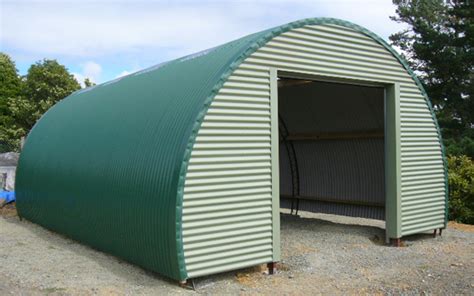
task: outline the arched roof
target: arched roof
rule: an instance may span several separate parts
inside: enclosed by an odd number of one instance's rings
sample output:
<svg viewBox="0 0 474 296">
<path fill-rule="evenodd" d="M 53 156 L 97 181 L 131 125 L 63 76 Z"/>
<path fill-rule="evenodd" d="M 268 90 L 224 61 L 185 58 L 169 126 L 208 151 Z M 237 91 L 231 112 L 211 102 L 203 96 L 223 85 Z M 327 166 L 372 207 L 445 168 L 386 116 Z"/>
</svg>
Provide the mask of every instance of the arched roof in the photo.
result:
<svg viewBox="0 0 474 296">
<path fill-rule="evenodd" d="M 380 38 L 368 30 L 348 22 L 329 18 L 315 18 L 302 20 L 250 35 L 215 48 L 158 65 L 133 74 L 90 88 L 76 92 L 60 102 L 44 115 L 30 132 L 20 158 L 17 176 L 17 194 L 19 214 L 34 222 L 149 269 L 176 279 L 186 279 L 181 236 L 181 211 L 184 182 L 188 162 L 195 138 L 205 114 L 213 98 L 229 76 L 243 60 L 274 37 L 289 30 L 307 25 L 334 24 L 351 28 L 368 36 L 380 43 L 400 61 L 422 89 L 421 85 L 403 60 Z"/>
</svg>

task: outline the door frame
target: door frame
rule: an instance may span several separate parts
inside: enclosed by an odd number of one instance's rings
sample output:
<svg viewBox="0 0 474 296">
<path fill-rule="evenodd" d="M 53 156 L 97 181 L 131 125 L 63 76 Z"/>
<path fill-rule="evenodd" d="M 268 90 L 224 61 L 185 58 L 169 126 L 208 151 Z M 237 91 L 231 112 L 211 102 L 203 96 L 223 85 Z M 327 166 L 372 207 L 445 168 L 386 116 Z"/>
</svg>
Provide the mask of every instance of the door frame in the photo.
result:
<svg viewBox="0 0 474 296">
<path fill-rule="evenodd" d="M 339 83 L 363 86 L 379 87 L 384 88 L 384 152 L 385 198 L 385 223 L 386 241 L 401 237 L 401 223 L 400 219 L 401 205 L 401 170 L 400 153 L 401 149 L 400 142 L 400 86 L 398 82 L 377 81 L 325 75 L 319 75 L 309 72 L 294 72 L 271 67 L 269 70 L 270 84 L 271 147 L 272 187 L 273 262 L 280 261 L 281 252 L 280 249 L 280 191 L 279 168 L 279 136 L 278 113 L 278 77 L 287 78 Z"/>
</svg>

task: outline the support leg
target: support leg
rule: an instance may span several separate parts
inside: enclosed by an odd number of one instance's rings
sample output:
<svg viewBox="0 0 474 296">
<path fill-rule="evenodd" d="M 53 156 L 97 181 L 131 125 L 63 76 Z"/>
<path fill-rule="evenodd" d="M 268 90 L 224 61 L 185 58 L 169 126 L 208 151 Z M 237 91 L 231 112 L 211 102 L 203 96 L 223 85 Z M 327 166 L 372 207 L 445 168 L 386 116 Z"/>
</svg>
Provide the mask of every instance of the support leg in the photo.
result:
<svg viewBox="0 0 474 296">
<path fill-rule="evenodd" d="M 444 229 L 440 228 L 439 231 L 439 236 L 442 236 L 442 230 Z"/>
<path fill-rule="evenodd" d="M 267 264 L 268 272 L 271 276 L 272 275 L 275 273 L 276 269 L 276 264 L 275 262 L 271 262 Z"/>
<path fill-rule="evenodd" d="M 436 238 L 437 229 L 434 229 L 433 232 L 433 238 Z"/>
<path fill-rule="evenodd" d="M 396 247 L 401 247 L 401 239 L 399 238 L 390 238 L 391 244 L 392 245 Z"/>
<path fill-rule="evenodd" d="M 179 281 L 179 286 L 186 289 L 191 289 L 195 291 L 196 290 L 195 287 L 193 279 L 186 279 L 188 280 Z"/>
</svg>

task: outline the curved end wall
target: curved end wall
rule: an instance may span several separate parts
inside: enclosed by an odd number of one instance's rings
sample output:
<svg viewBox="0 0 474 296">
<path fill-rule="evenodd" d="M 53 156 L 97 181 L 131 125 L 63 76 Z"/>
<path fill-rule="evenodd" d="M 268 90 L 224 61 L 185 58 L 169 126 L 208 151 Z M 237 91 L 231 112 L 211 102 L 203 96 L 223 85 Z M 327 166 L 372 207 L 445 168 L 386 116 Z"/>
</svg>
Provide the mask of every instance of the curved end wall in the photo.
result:
<svg viewBox="0 0 474 296">
<path fill-rule="evenodd" d="M 275 243 L 278 232 L 275 217 L 275 187 L 279 186 L 273 175 L 278 164 L 270 139 L 275 136 L 272 126 L 271 90 L 276 79 L 276 70 L 304 72 L 311 74 L 382 81 L 401 84 L 401 153 L 400 198 L 406 202 L 400 208 L 401 235 L 425 229 L 414 226 L 431 221 L 417 221 L 415 215 L 430 199 L 429 184 L 423 177 L 442 166 L 440 135 L 426 95 L 413 74 L 397 54 L 376 35 L 351 23 L 332 19 L 307 19 L 251 35 L 210 50 L 159 65 L 108 83 L 74 93 L 47 112 L 35 126 L 28 137 L 20 158 L 17 176 L 17 194 L 19 214 L 27 219 L 146 268 L 179 280 L 270 261 L 278 257 Z M 246 203 L 239 203 L 239 199 L 250 202 L 261 217 L 239 225 L 238 207 L 233 215 L 227 215 L 229 205 L 240 206 L 242 211 L 248 211 Z M 252 176 L 259 176 L 257 192 L 250 192 L 246 175 L 252 169 Z M 232 229 L 218 228 L 219 219 L 233 219 L 236 226 Z M 228 166 L 238 165 L 242 175 L 225 175 Z M 233 232 L 238 239 L 233 242 L 218 233 Z M 419 152 L 423 144 L 433 146 L 428 156 Z M 250 163 L 261 163 L 260 167 L 245 167 Z M 417 179 L 412 176 L 419 170 L 423 176 Z M 229 194 L 229 181 L 233 191 Z M 251 239 L 259 242 L 250 245 Z M 216 181 L 216 171 L 221 179 Z M 445 193 L 437 192 L 437 198 Z M 214 156 L 222 159 L 215 162 Z"/>
</svg>

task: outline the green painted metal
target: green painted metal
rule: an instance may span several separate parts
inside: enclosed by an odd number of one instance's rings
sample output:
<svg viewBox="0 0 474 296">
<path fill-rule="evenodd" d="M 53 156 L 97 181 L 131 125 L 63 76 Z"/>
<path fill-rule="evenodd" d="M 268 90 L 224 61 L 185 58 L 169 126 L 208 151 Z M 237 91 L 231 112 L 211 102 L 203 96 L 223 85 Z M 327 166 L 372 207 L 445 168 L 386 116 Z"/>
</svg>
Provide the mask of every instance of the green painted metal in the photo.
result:
<svg viewBox="0 0 474 296">
<path fill-rule="evenodd" d="M 21 216 L 36 223 L 146 268 L 178 280 L 186 279 L 181 237 L 181 198 L 186 164 L 183 160 L 183 155 L 188 154 L 192 146 L 188 140 L 197 130 L 194 124 L 197 118 L 205 113 L 207 98 L 217 91 L 216 82 L 228 68 L 230 61 L 248 47 L 254 37 L 250 36 L 206 52 L 180 59 L 88 89 L 76 92 L 59 103 L 44 115 L 29 134 L 19 161 L 17 184 L 18 211 Z"/>
<path fill-rule="evenodd" d="M 385 159 L 386 165 L 385 174 L 386 202 L 385 206 L 386 224 L 386 231 L 387 241 L 391 238 L 401 238 L 401 219 L 400 215 L 401 209 L 401 182 L 400 178 L 401 172 L 400 153 L 400 89 L 399 84 L 396 83 L 385 87 L 386 96 L 385 101 L 386 122 L 385 139 Z"/>
<path fill-rule="evenodd" d="M 49 110 L 34 127 L 27 139 L 19 163 L 16 186 L 19 213 L 22 217 L 139 265 L 178 280 L 187 279 L 183 253 L 181 218 L 183 192 L 187 167 L 198 131 L 212 100 L 229 76 L 247 57 L 276 36 L 293 29 L 308 25 L 333 24 L 350 28 L 373 38 L 395 56 L 413 78 L 424 95 L 434 119 L 434 113 L 422 86 L 405 61 L 379 37 L 364 28 L 345 21 L 327 18 L 302 20 L 254 34 L 206 51 L 165 63 L 116 80 L 74 93 Z M 440 142 L 441 136 L 437 125 Z"/>
<path fill-rule="evenodd" d="M 279 147 L 278 102 L 278 92 L 277 69 L 271 67 L 270 72 L 270 95 L 271 117 L 271 148 L 273 157 L 272 158 L 272 202 L 273 226 L 272 224 L 273 232 L 273 261 L 278 263 L 281 259 L 280 240 L 280 181 L 279 170 L 280 172 L 279 163 Z"/>
</svg>

